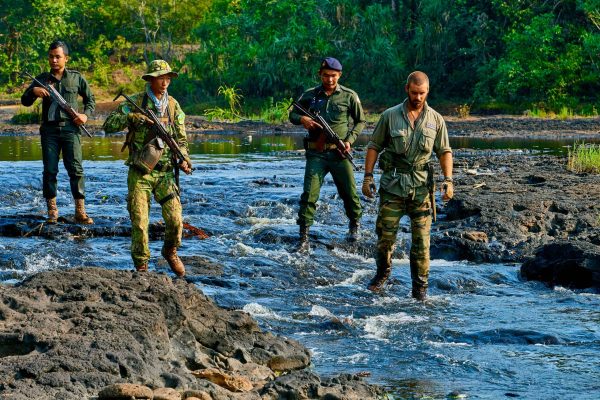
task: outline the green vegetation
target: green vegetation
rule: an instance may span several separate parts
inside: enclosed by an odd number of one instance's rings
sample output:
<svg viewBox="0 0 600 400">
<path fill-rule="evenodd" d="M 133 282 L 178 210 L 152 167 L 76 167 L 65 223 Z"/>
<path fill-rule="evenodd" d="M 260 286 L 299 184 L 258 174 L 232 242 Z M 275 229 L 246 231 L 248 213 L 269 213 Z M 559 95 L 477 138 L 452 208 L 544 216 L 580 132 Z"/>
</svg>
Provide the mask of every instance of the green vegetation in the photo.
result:
<svg viewBox="0 0 600 400">
<path fill-rule="evenodd" d="M 600 145 L 581 143 L 575 142 L 573 148 L 569 148 L 568 155 L 567 168 L 572 171 L 579 173 L 585 172 L 590 173 L 600 173 Z"/>
<path fill-rule="evenodd" d="M 41 122 L 41 104 L 42 103 L 38 102 L 34 105 L 33 109 L 27 108 L 20 106 L 18 109 L 16 114 L 11 118 L 11 122 L 15 124 L 37 124 Z"/>
<path fill-rule="evenodd" d="M 403 100 L 406 75 L 416 69 L 425 71 L 431 79 L 431 104 L 453 103 L 458 116 L 464 117 L 476 112 L 500 112 L 521 113 L 526 109 L 560 118 L 568 118 L 572 115 L 598 115 L 600 82 L 600 0 L 552 0 L 548 1 L 464 0 L 447 1 L 351 0 L 181 0 L 177 2 L 132 2 L 128 0 L 0 0 L 4 12 L 0 17 L 0 86 L 9 96 L 22 91 L 24 84 L 15 72 L 26 68 L 35 74 L 47 69 L 46 50 L 49 43 L 59 37 L 71 46 L 70 68 L 80 69 L 103 99 L 122 88 L 131 93 L 144 85 L 139 78 L 146 63 L 155 58 L 164 58 L 182 73 L 169 89 L 189 112 L 208 112 L 217 119 L 234 119 L 250 114 L 269 120 L 282 110 L 288 99 L 296 97 L 301 90 L 319 84 L 316 74 L 320 59 L 327 55 L 337 57 L 345 67 L 341 83 L 356 90 L 368 110 L 382 110 Z M 234 109 L 219 88 L 234 88 L 240 102 Z"/>
</svg>

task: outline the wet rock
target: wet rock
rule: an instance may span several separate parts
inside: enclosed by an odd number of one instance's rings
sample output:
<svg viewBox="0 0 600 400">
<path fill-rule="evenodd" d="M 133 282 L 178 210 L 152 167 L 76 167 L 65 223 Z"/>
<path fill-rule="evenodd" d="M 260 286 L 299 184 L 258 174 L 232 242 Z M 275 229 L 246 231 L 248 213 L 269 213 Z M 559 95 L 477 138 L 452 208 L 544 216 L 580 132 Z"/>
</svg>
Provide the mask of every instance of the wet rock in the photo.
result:
<svg viewBox="0 0 600 400">
<path fill-rule="evenodd" d="M 190 391 L 186 396 L 217 399 L 260 399 L 260 389 L 289 375 L 277 376 L 276 371 L 305 370 L 310 364 L 310 353 L 297 342 L 262 331 L 248 313 L 220 309 L 193 285 L 181 279 L 172 280 L 165 274 L 131 272 L 96 268 L 75 268 L 38 273 L 15 286 L 5 286 L 0 294 L 0 398 L 10 398 L 17 395 L 25 398 L 78 400 L 100 395 L 104 398 L 150 398 L 154 395 L 149 388 L 165 388 L 165 395 Z M 221 386 L 196 376 L 191 372 L 209 369 L 219 372 L 224 383 L 233 378 L 235 384 Z M 341 393 L 358 391 L 339 384 L 332 386 Z M 275 397 L 277 392 L 277 386 L 269 390 Z"/>
<path fill-rule="evenodd" d="M 558 285 L 576 288 L 587 288 L 591 287 L 600 288 L 600 246 L 595 244 L 581 241 L 560 241 L 542 246 L 537 250 L 534 257 L 521 265 L 521 276 L 527 280 L 536 280 L 544 282 L 551 286 Z"/>
<path fill-rule="evenodd" d="M 322 380 L 315 374 L 309 371 L 297 371 L 284 376 L 277 380 L 266 385 L 261 394 L 263 400 L 277 400 L 282 398 L 301 399 L 334 399 L 355 400 L 374 399 L 383 394 L 382 390 L 366 384 L 361 378 L 355 375 L 343 374 L 338 377 Z"/>
<path fill-rule="evenodd" d="M 432 239 L 432 257 L 480 262 L 523 262 L 532 256 L 539 247 L 546 244 L 567 239 L 597 243 L 600 238 L 600 205 L 591 194 L 596 193 L 600 183 L 600 175 L 575 173 L 566 169 L 566 160 L 558 157 L 541 155 L 503 155 L 483 157 L 471 154 L 455 158 L 455 198 L 445 204 L 438 204 L 439 221 L 433 224 Z M 486 173 L 471 175 L 469 171 L 473 165 Z M 480 233 L 475 237 L 467 233 L 477 231 L 488 237 L 487 243 Z"/>
<path fill-rule="evenodd" d="M 98 393 L 98 400 L 120 400 L 143 399 L 153 399 L 153 390 L 145 386 L 127 383 L 118 383 L 106 387 Z"/>
</svg>

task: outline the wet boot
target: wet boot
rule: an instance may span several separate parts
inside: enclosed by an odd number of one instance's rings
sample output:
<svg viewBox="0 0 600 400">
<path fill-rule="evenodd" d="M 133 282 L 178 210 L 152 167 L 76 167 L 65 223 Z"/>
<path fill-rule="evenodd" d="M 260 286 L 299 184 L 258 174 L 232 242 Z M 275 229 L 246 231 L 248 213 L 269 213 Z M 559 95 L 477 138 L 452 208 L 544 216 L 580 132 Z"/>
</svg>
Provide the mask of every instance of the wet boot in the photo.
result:
<svg viewBox="0 0 600 400">
<path fill-rule="evenodd" d="M 425 286 L 413 283 L 412 288 L 412 297 L 419 301 L 423 301 L 426 299 L 427 295 L 427 286 Z"/>
<path fill-rule="evenodd" d="M 377 266 L 377 270 L 376 274 L 372 279 L 368 285 L 368 290 L 375 292 L 379 292 L 382 290 L 385 283 L 388 279 L 391 273 L 391 263 L 379 262 Z"/>
<path fill-rule="evenodd" d="M 58 211 L 57 207 L 56 198 L 52 198 L 50 199 L 46 199 L 47 209 L 47 214 L 48 216 L 46 222 L 50 224 L 54 224 L 57 223 L 58 215 Z"/>
<path fill-rule="evenodd" d="M 306 253 L 310 250 L 309 237 L 309 226 L 304 225 L 300 225 L 299 238 L 299 245 L 297 251 L 298 252 L 302 253 Z"/>
<path fill-rule="evenodd" d="M 355 220 L 351 220 L 349 224 L 349 228 L 347 236 L 347 241 L 350 242 L 356 242 L 360 238 L 359 231 L 359 225 L 360 227 L 359 221 Z"/>
<path fill-rule="evenodd" d="M 135 267 L 135 270 L 139 272 L 147 272 L 148 270 L 148 264 L 147 262 L 140 265 L 136 265 Z"/>
<path fill-rule="evenodd" d="M 86 213 L 85 208 L 85 204 L 84 199 L 75 199 L 75 220 L 77 223 L 84 224 L 92 224 L 94 223 L 93 219 L 89 217 Z"/>
<path fill-rule="evenodd" d="M 168 263 L 171 269 L 177 276 L 182 277 L 185 275 L 185 268 L 181 260 L 178 256 L 176 247 L 167 247 L 169 248 L 162 247 L 161 253 Z"/>
</svg>

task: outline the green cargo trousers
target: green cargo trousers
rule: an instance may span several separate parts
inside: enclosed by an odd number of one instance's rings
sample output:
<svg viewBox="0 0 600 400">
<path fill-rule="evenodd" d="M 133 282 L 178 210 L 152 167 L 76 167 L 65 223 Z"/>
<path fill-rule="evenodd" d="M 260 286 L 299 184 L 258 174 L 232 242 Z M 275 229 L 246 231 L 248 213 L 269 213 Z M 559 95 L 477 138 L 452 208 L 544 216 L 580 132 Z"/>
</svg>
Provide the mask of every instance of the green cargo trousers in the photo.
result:
<svg viewBox="0 0 600 400">
<path fill-rule="evenodd" d="M 73 198 L 78 199 L 85 199 L 84 175 L 82 161 L 81 135 L 74 126 L 49 126 L 45 124 L 40 128 L 42 149 L 43 167 L 43 196 L 47 199 L 55 198 L 57 194 L 57 182 L 58 166 L 61 154 L 62 152 L 63 163 L 68 173 L 70 180 L 70 187 Z"/>
<path fill-rule="evenodd" d="M 152 195 L 161 206 L 163 219 L 165 223 L 165 232 L 164 247 L 177 247 L 181 245 L 183 223 L 182 216 L 182 209 L 173 171 L 164 172 L 154 171 L 148 174 L 144 174 L 131 166 L 128 173 L 128 190 L 127 207 L 130 215 L 132 231 L 131 254 L 135 267 L 145 264 L 150 259 L 149 238 L 149 214 Z"/>
<path fill-rule="evenodd" d="M 346 215 L 352 221 L 359 221 L 362 215 L 362 210 L 355 182 L 352 165 L 347 159 L 343 159 L 336 151 L 326 151 L 321 153 L 311 150 L 307 150 L 306 155 L 306 163 L 303 190 L 300 200 L 300 206 L 298 214 L 297 224 L 303 226 L 312 226 L 316 210 L 316 204 L 319 198 L 320 192 L 325 176 L 330 172 L 339 194 L 343 201 Z"/>
<path fill-rule="evenodd" d="M 380 189 L 380 200 L 378 216 L 376 222 L 376 233 L 378 237 L 376 258 L 377 269 L 391 267 L 391 260 L 396 240 L 400 219 L 408 213 L 411 221 L 411 230 L 412 242 L 410 248 L 410 270 L 413 287 L 427 287 L 430 263 L 430 233 L 432 218 L 430 212 L 431 205 L 426 187 L 416 188 L 416 193 L 414 197 L 400 197 Z"/>
</svg>

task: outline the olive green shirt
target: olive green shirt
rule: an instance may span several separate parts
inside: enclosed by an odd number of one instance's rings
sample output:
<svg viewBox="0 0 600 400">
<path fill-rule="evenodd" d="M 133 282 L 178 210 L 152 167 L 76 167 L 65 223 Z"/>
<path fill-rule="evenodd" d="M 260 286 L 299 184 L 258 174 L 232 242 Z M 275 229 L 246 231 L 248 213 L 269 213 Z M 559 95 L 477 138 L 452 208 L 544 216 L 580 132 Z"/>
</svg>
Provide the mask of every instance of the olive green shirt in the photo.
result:
<svg viewBox="0 0 600 400">
<path fill-rule="evenodd" d="M 43 83 L 53 85 L 65 100 L 72 106 L 74 110 L 78 111 L 78 95 L 82 97 L 83 103 L 83 113 L 89 117 L 91 116 L 95 109 L 95 99 L 88 83 L 82 75 L 77 71 L 65 69 L 61 80 L 57 80 L 50 72 L 45 72 L 35 77 Z M 26 89 L 21 98 L 21 103 L 27 107 L 32 105 L 37 98 L 33 92 L 33 88 L 41 86 L 34 82 Z M 42 98 L 42 124 L 48 123 L 48 114 L 52 100 L 51 96 Z M 62 108 L 58 107 L 54 116 L 55 121 L 62 122 L 60 121 L 71 122 L 72 119 Z"/>
<path fill-rule="evenodd" d="M 309 111 L 313 111 L 317 110 L 342 141 L 352 144 L 365 127 L 366 123 L 366 118 L 357 94 L 352 90 L 343 86 L 338 84 L 333 93 L 328 97 L 322 85 L 313 88 L 303 93 L 298 101 L 303 107 Z M 289 116 L 290 122 L 297 125 L 301 124 L 300 120 L 303 115 L 299 110 L 293 108 Z M 349 128 L 352 121 L 352 129 Z"/>
<path fill-rule="evenodd" d="M 133 157 L 134 153 L 141 150 L 145 144 L 149 139 L 149 135 L 154 135 L 151 128 L 148 124 L 139 125 L 131 122 L 127 117 L 129 113 L 138 111 L 127 101 L 122 101 L 116 110 L 110 113 L 103 125 L 104 132 L 109 133 L 122 131 L 127 127 L 129 132 L 127 136 L 130 151 L 126 165 L 132 165 Z M 172 123 L 166 125 L 166 130 L 176 141 L 185 157 L 189 157 L 187 137 L 185 129 L 185 115 L 179 104 L 173 97 L 169 96 L 169 104 L 168 109 L 172 108 L 171 102 L 174 103 L 172 119 Z M 167 164 L 171 159 L 172 153 L 169 147 L 165 143 L 165 150 L 160 159 L 160 163 Z M 131 96 L 132 100 L 141 107 L 145 91 Z M 150 109 L 158 113 L 157 109 L 152 101 L 148 98 L 146 109 Z"/>
<path fill-rule="evenodd" d="M 384 111 L 375 128 L 368 144 L 368 148 L 376 150 L 380 155 L 380 168 L 384 171 L 380 181 L 380 187 L 386 191 L 402 197 L 414 196 L 417 189 L 420 193 L 426 187 L 428 174 L 425 165 L 430 162 L 432 152 L 439 157 L 446 152 L 451 152 L 446 124 L 442 116 L 425 103 L 424 107 L 419 117 L 415 122 L 414 130 L 411 126 L 408 118 L 407 99 L 402 103 Z"/>
</svg>

